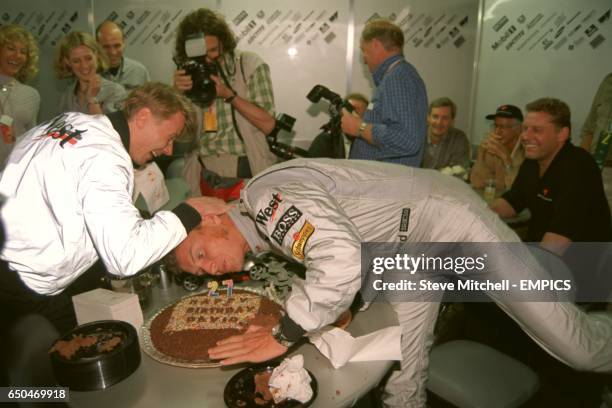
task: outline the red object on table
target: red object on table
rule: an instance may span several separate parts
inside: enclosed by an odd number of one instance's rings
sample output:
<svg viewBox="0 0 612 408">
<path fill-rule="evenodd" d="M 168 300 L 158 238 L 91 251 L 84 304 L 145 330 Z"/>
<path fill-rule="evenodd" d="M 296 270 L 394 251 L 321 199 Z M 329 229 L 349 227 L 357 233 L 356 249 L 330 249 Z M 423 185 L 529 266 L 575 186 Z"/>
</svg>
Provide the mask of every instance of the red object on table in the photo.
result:
<svg viewBox="0 0 612 408">
<path fill-rule="evenodd" d="M 231 201 L 239 199 L 241 190 L 244 186 L 244 180 L 240 180 L 235 184 L 231 186 L 225 187 L 212 187 L 202 178 L 200 181 L 200 187 L 202 195 L 216 197 L 224 200 L 225 201 Z"/>
</svg>

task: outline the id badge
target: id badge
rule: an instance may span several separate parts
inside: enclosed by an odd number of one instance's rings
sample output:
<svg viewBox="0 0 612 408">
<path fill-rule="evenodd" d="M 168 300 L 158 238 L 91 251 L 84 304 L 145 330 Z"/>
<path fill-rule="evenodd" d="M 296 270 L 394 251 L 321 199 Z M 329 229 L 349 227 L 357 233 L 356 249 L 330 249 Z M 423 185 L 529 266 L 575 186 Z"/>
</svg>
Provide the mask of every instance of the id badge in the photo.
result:
<svg viewBox="0 0 612 408">
<path fill-rule="evenodd" d="M 218 128 L 217 116 L 216 107 L 215 103 L 213 102 L 208 109 L 204 111 L 203 118 L 203 129 L 207 132 L 217 132 Z"/>
<path fill-rule="evenodd" d="M 11 144 L 15 142 L 15 140 L 12 128 L 13 118 L 7 115 L 0 115 L 0 131 L 2 139 L 5 144 Z"/>
<path fill-rule="evenodd" d="M 0 116 L 0 124 L 5 125 L 9 127 L 12 127 L 13 119 L 12 117 L 4 114 Z"/>
</svg>

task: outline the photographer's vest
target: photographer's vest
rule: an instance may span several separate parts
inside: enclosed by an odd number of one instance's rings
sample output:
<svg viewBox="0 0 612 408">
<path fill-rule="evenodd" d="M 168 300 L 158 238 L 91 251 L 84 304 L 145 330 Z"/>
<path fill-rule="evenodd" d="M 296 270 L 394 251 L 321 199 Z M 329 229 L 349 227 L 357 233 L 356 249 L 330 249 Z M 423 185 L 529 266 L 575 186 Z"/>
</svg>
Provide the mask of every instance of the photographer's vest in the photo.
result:
<svg viewBox="0 0 612 408">
<path fill-rule="evenodd" d="M 278 161 L 276 156 L 270 152 L 265 135 L 232 107 L 234 111 L 235 123 L 237 127 L 237 134 L 241 136 L 249 162 L 252 175 L 256 174 L 267 168 Z M 257 68 L 257 67 L 265 63 L 255 54 L 250 52 L 240 52 L 238 64 L 239 70 L 236 74 L 232 85 L 236 94 L 248 100 L 248 85 L 247 81 Z M 226 177 L 236 177 L 237 165 L 238 157 L 234 155 L 218 155 L 201 157 L 207 169 Z"/>
</svg>

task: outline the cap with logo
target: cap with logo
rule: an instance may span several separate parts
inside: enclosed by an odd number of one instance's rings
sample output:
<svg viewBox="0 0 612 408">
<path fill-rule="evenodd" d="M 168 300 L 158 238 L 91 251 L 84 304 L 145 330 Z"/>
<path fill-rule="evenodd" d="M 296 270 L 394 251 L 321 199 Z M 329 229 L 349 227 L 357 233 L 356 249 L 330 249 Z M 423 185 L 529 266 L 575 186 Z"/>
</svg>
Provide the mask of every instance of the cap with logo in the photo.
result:
<svg viewBox="0 0 612 408">
<path fill-rule="evenodd" d="M 486 119 L 494 119 L 495 117 L 512 118 L 516 119 L 522 122 L 523 120 L 523 115 L 521 111 L 517 106 L 511 105 L 500 105 L 494 114 L 490 114 L 486 116 Z"/>
</svg>

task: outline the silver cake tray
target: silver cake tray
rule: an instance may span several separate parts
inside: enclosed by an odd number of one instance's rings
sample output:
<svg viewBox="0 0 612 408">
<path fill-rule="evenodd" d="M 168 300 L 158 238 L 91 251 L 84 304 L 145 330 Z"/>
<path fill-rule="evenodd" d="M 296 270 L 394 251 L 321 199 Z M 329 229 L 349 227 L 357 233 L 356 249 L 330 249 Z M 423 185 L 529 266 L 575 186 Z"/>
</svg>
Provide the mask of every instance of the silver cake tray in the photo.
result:
<svg viewBox="0 0 612 408">
<path fill-rule="evenodd" d="M 145 353 L 155 360 L 162 363 L 169 365 L 187 368 L 206 368 L 221 367 L 220 362 L 212 362 L 208 360 L 187 360 L 169 356 L 156 349 L 151 339 L 150 328 L 152 323 L 155 318 L 167 309 L 172 307 L 184 299 L 195 296 L 201 295 L 207 292 L 207 290 L 196 293 L 191 293 L 168 305 L 162 308 L 153 315 L 144 323 L 139 332 L 139 339 L 141 346 Z M 234 287 L 237 290 L 254 293 L 277 303 L 282 307 L 283 306 L 278 300 L 270 298 L 263 287 Z"/>
</svg>

